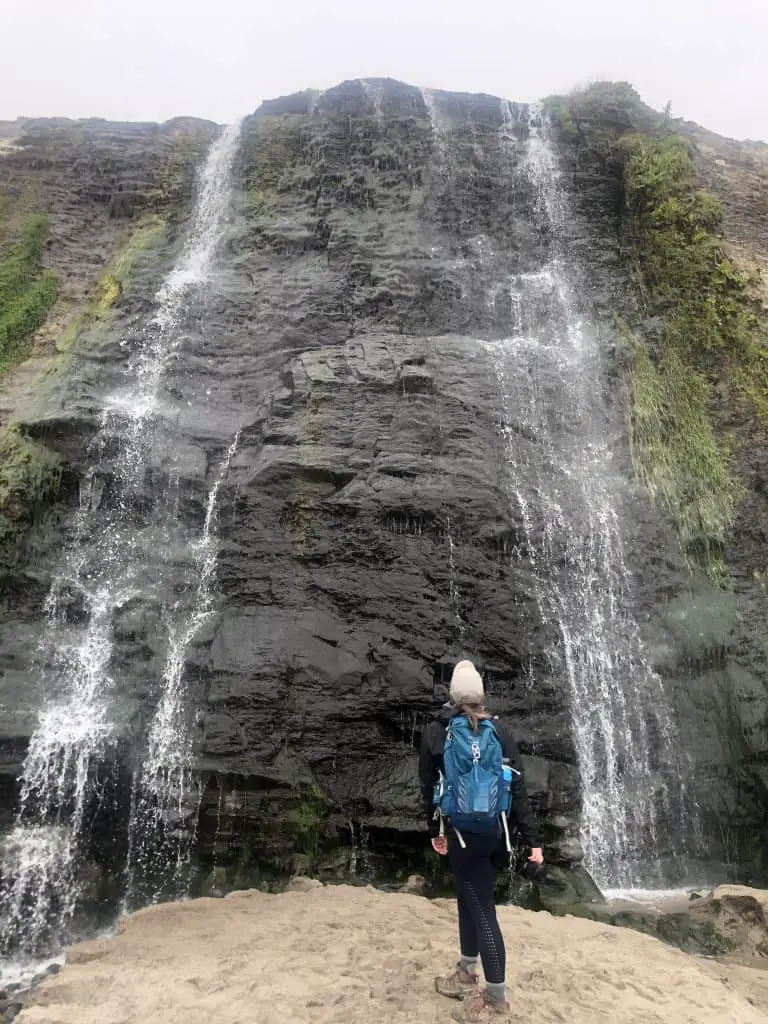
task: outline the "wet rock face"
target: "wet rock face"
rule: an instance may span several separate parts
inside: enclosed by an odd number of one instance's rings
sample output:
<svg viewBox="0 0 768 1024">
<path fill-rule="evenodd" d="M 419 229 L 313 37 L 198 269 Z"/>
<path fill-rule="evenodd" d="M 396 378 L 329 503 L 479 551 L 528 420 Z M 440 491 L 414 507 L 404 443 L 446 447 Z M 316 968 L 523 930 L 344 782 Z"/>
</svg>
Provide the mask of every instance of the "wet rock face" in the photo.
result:
<svg viewBox="0 0 768 1024">
<path fill-rule="evenodd" d="M 493 708 L 514 720 L 529 768 L 530 786 L 551 851 L 577 856 L 578 780 L 564 697 L 548 674 L 546 652 L 552 640 L 537 615 L 526 558 L 514 558 L 522 532 L 512 508 L 500 424 L 498 386 L 484 341 L 509 334 L 513 313 L 502 281 L 540 265 L 547 240 L 520 157 L 526 129 L 519 110 L 490 97 L 428 96 L 399 83 L 372 82 L 271 102 L 245 122 L 237 169 L 237 201 L 225 259 L 198 308 L 190 309 L 182 349 L 165 378 L 169 415 L 162 425 L 172 459 L 158 455 L 135 498 L 137 522 L 144 524 L 156 483 L 177 474 L 180 519 L 201 526 L 208 487 L 237 428 L 242 429 L 239 447 L 220 495 L 217 619 L 200 630 L 188 653 L 187 680 L 198 768 L 207 782 L 200 810 L 197 854 L 221 884 L 249 881 L 260 868 L 346 870 L 351 860 L 389 872 L 423 853 L 423 825 L 416 798 L 415 753 L 426 717 L 444 698 L 452 663 L 466 653 L 483 666 Z M 184 586 L 184 570 L 163 552 L 163 579 L 115 611 L 112 668 L 119 681 L 120 756 L 127 771 L 142 755 L 131 743 L 152 710 L 163 665 L 162 605 Z M 121 338 L 131 340 L 139 326 L 138 305 L 88 353 L 81 343 L 68 370 L 66 396 L 56 393 L 28 429 L 61 452 L 72 483 L 86 469 L 94 411 L 125 362 Z M 34 583 L 11 621 L 29 632 L 11 651 L 6 681 L 15 694 L 16 724 L 6 746 L 6 772 L 14 773 L 36 709 L 32 657 L 55 550 L 72 529 L 64 508 L 33 534 L 24 579 Z M 100 501 L 109 503 L 109 452 L 97 477 Z M 94 829 L 106 841 L 122 827 L 111 818 Z M 109 201 L 113 222 L 129 208 L 113 196 Z"/>
<path fill-rule="evenodd" d="M 0 819 L 8 821 L 13 803 L 13 779 L 18 772 L 38 706 L 36 654 L 45 626 L 44 602 L 62 549 L 71 538 L 79 484 L 103 395 L 125 364 L 126 349 L 120 343 L 147 310 L 193 199 L 196 168 L 218 126 L 199 119 L 179 119 L 163 124 L 123 124 L 94 119 L 21 119 L 0 124 L 0 250 L 13 243 L 29 215 L 44 215 L 48 226 L 43 262 L 58 280 L 58 297 L 47 323 L 32 338 L 28 360 L 5 376 L 0 387 L 0 436 L 4 461 L 0 512 L 32 528 L 16 552 L 9 552 L 6 534 L 0 547 Z M 145 219 L 156 225 L 164 245 L 135 260 L 130 279 L 114 268 Z M 115 274 L 106 285 L 115 292 L 108 303 L 98 290 L 106 267 Z M 109 322 L 95 323 L 94 305 L 103 313 L 114 299 Z M 68 355 L 79 317 L 84 324 L 75 351 Z M 73 594 L 72 616 L 85 613 Z M 8 423 L 19 435 L 9 444 Z M 40 500 L 46 493 L 59 502 Z"/>
<path fill-rule="evenodd" d="M 59 283 L 59 305 L 70 315 L 87 296 L 99 274 L 131 224 L 149 213 L 174 223 L 182 220 L 194 187 L 195 167 L 218 130 L 216 124 L 198 119 L 179 119 L 162 124 L 122 124 L 95 119 L 73 120 L 62 118 L 19 119 L 14 122 L 0 122 L 0 195 L 4 201 L 0 244 L 30 214 L 45 214 L 49 228 L 44 264 L 56 273 Z M 16 392 L 5 386 L 1 411 L 5 414 L 5 399 Z M 67 323 L 66 315 L 58 326 L 61 330 Z"/>
<path fill-rule="evenodd" d="M 529 785 L 550 857 L 568 866 L 578 862 L 579 787 L 567 696 L 549 664 L 557 633 L 539 618 L 525 533 L 510 491 L 498 387 L 486 343 L 514 333 L 515 314 L 508 286 L 511 276 L 539 270 L 550 252 L 549 226 L 523 161 L 526 121 L 520 109 L 491 97 L 423 93 L 400 83 L 375 80 L 271 101 L 245 122 L 236 172 L 236 201 L 224 258 L 201 301 L 189 310 L 182 344 L 165 377 L 164 439 L 134 496 L 137 524 L 148 520 L 155 488 L 173 478 L 179 496 L 173 512 L 186 527 L 201 530 L 210 486 L 237 429 L 241 440 L 219 495 L 218 610 L 188 648 L 185 684 L 195 731 L 195 767 L 204 782 L 195 855 L 214 889 L 254 883 L 263 871 L 408 871 L 421 866 L 423 825 L 416 801 L 415 754 L 426 717 L 444 698 L 451 665 L 466 654 L 483 668 L 493 710 L 513 721 L 524 754 Z M 38 704 L 33 653 L 45 626 L 40 614 L 57 553 L 68 538 L 99 402 L 117 377 L 159 280 L 147 269 L 110 332 L 74 353 L 65 383 L 26 426 L 66 460 L 61 496 L 32 533 L 2 618 L 2 694 L 12 712 L 0 745 L 0 826 L 9 820 L 13 785 Z M 136 741 L 156 702 L 164 660 L 163 608 L 183 593 L 187 578 L 158 529 L 142 538 L 149 585 L 114 612 L 113 672 L 120 745 L 108 770 L 119 798 L 95 809 L 90 856 L 120 874 L 115 838 L 124 836 L 129 774 L 144 753 Z M 584 265 L 584 307 L 600 316 L 607 352 L 621 344 L 611 320 L 614 305 L 625 300 L 616 217 L 619 195 L 609 169 L 589 169 L 572 177 L 586 203 L 569 224 L 571 251 Z M 671 672 L 679 647 L 669 622 L 646 621 L 661 592 L 682 595 L 687 577 L 665 528 L 643 497 L 628 490 L 624 512 L 644 630 L 655 643 L 654 661 Z M 630 475 L 616 360 L 607 360 L 606 383 L 613 391 L 606 423 L 620 465 Z M 99 200 L 113 226 L 125 218 L 143 190 L 126 174 L 122 190 L 102 190 Z M 109 452 L 98 478 L 100 500 L 109 501 Z M 691 734 L 709 712 L 691 713 Z"/>
<path fill-rule="evenodd" d="M 244 223 L 233 245 L 235 274 L 221 315 L 214 297 L 208 313 L 241 323 L 224 357 L 238 367 L 236 397 L 259 408 L 258 419 L 247 424 L 229 476 L 218 571 L 223 600 L 222 618 L 204 662 L 199 745 L 202 767 L 228 772 L 224 793 L 245 805 L 238 813 L 261 824 L 242 826 L 255 853 L 288 865 L 293 844 L 267 825 L 276 787 L 300 783 L 299 801 L 319 801 L 318 842 L 365 828 L 373 855 L 401 862 L 423 843 L 416 800 L 415 751 L 426 716 L 443 700 L 452 662 L 467 653 L 484 666 L 493 708 L 516 721 L 548 839 L 575 834 L 579 789 L 563 696 L 547 677 L 545 633 L 533 600 L 529 566 L 513 557 L 522 529 L 512 509 L 500 425 L 498 386 L 484 341 L 509 333 L 512 311 L 498 295 L 505 279 L 540 263 L 532 191 L 519 164 L 524 123 L 505 119 L 498 99 L 439 95 L 434 125 L 421 92 L 395 83 L 351 83 L 317 97 L 291 97 L 266 104 L 244 127 L 239 171 L 244 189 Z M 222 794 L 211 784 L 204 797 L 200 825 L 201 852 L 211 857 L 222 822 Z"/>
</svg>

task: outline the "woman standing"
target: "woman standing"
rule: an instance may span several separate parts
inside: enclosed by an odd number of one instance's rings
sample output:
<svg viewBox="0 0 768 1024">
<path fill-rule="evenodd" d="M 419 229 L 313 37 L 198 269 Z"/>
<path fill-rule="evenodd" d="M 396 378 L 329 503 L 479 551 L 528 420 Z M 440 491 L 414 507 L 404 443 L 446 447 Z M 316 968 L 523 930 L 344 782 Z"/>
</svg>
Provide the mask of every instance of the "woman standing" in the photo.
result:
<svg viewBox="0 0 768 1024">
<path fill-rule="evenodd" d="M 421 790 L 433 847 L 438 854 L 447 855 L 455 879 L 458 908 L 460 959 L 451 974 L 434 979 L 439 994 L 466 1001 L 452 1016 L 462 1024 L 471 1024 L 509 1015 L 505 982 L 505 947 L 497 919 L 494 890 L 495 876 L 493 861 L 503 841 L 501 827 L 494 833 L 473 834 L 464 829 L 460 838 L 450 826 L 447 836 L 437 834 L 438 824 L 434 817 L 433 790 L 443 768 L 443 751 L 448 724 L 456 716 L 465 716 L 474 732 L 478 732 L 479 722 L 493 717 L 486 710 L 482 678 L 471 661 L 464 660 L 454 667 L 450 687 L 450 703 L 444 706 L 425 730 L 422 740 L 419 770 Z M 513 771 L 511 794 L 512 800 L 510 817 L 530 851 L 528 858 L 534 865 L 543 863 L 542 851 L 536 833 L 516 743 L 506 727 L 493 718 L 493 725 L 502 747 L 503 756 Z M 480 958 L 487 986 L 480 991 L 476 971 Z"/>
</svg>

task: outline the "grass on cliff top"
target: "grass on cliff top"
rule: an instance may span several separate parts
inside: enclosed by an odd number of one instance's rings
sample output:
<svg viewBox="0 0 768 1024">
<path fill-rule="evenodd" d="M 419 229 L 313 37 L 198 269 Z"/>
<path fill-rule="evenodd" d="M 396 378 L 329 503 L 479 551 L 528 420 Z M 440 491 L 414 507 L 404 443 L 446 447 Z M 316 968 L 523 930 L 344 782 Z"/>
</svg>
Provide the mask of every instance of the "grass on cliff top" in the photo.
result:
<svg viewBox="0 0 768 1024">
<path fill-rule="evenodd" d="M 664 327 L 659 337 L 635 343 L 630 369 L 631 439 L 635 469 L 653 497 L 672 514 L 682 546 L 692 563 L 718 574 L 722 549 L 744 490 L 733 469 L 729 444 L 719 424 L 719 384 L 725 380 L 735 392 L 750 401 L 758 416 L 768 416 L 768 318 L 756 295 L 756 281 L 730 256 L 722 229 L 723 211 L 719 201 L 696 186 L 693 147 L 675 133 L 669 119 L 646 106 L 628 83 L 600 83 L 567 97 L 553 97 L 547 105 L 561 138 L 591 155 L 605 171 L 619 176 L 622 187 L 621 229 L 642 308 L 651 315 L 663 317 Z"/>
<path fill-rule="evenodd" d="M 544 100 L 544 106 L 552 120 L 560 138 L 567 143 L 578 146 L 582 155 L 593 156 L 604 166 L 616 156 L 616 148 L 622 136 L 628 132 L 641 132 L 654 135 L 663 125 L 664 119 L 643 101 L 629 82 L 597 82 L 584 89 L 576 90 L 567 95 L 553 95 Z"/>
<path fill-rule="evenodd" d="M 635 134 L 621 141 L 625 156 L 623 175 L 628 234 L 637 253 L 645 284 L 658 302 L 670 304 L 665 339 L 678 350 L 704 362 L 717 351 L 724 356 L 728 364 L 751 356 L 751 347 L 760 342 L 762 331 L 760 306 L 752 297 L 755 278 L 742 270 L 728 254 L 721 230 L 723 214 L 721 204 L 712 196 L 696 188 L 690 146 L 678 137 L 654 140 Z"/>
<path fill-rule="evenodd" d="M 55 275 L 42 269 L 41 262 L 48 227 L 46 217 L 37 215 L 29 218 L 24 225 L 20 238 L 8 247 L 0 257 L 0 376 L 21 360 L 27 355 L 27 342 L 32 333 L 44 322 L 57 296 L 57 281 Z"/>
</svg>

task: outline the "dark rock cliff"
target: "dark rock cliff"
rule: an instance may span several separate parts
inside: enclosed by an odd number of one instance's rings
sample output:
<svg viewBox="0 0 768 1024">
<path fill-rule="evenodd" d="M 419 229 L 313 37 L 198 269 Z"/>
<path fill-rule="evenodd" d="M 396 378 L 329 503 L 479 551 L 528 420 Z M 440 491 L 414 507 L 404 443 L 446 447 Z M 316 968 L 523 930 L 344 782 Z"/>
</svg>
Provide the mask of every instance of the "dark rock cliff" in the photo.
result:
<svg viewBox="0 0 768 1024">
<path fill-rule="evenodd" d="M 387 875 L 420 863 L 424 841 L 415 785 L 415 751 L 426 716 L 442 698 L 451 663 L 465 653 L 483 667 L 494 710 L 513 719 L 521 744 L 536 812 L 553 862 L 578 864 L 579 781 L 567 699 L 551 668 L 552 626 L 540 621 L 523 529 L 510 498 L 497 385 L 484 342 L 510 335 L 514 313 L 498 282 L 541 268 L 552 242 L 534 188 L 520 165 L 527 112 L 487 96 L 429 95 L 399 83 L 375 80 L 270 101 L 245 121 L 236 169 L 235 207 L 224 260 L 187 326 L 180 356 L 169 368 L 165 388 L 173 406 L 173 458 L 152 467 L 151 479 L 178 480 L 180 520 L 199 529 L 209 487 L 237 429 L 240 445 L 220 493 L 217 617 L 196 636 L 187 654 L 188 702 L 195 721 L 195 767 L 204 781 L 194 857 L 212 887 L 252 884 L 262 875 L 309 869 L 336 874 L 366 866 Z M 753 837 L 764 812 L 757 768 L 746 791 L 735 763 L 747 732 L 757 760 L 764 758 L 765 678 L 759 639 L 719 613 L 719 590 L 691 579 L 668 525 L 640 489 L 628 484 L 626 528 L 641 622 L 655 664 L 676 688 L 694 763 L 705 766 L 703 790 L 714 840 L 708 853 L 718 858 L 733 829 Z M 55 451 L 63 472 L 58 502 L 47 503 L 8 574 L 0 623 L 3 717 L 0 735 L 3 822 L 9 822 L 14 785 L 37 707 L 34 656 L 45 624 L 40 612 L 63 539 L 67 538 L 99 401 L 126 359 L 120 342 L 137 330 L 170 251 L 166 246 L 140 266 L 105 325 L 85 324 L 58 379 L 47 381 L 20 411 L 25 434 Z M 605 341 L 609 434 L 629 483 L 632 465 L 625 433 L 622 342 L 612 314 L 633 309 L 632 288 L 623 263 L 620 225 L 621 189 L 613 170 L 562 144 L 575 201 L 568 245 L 584 269 L 583 312 L 596 318 Z M 117 874 L 129 775 L 137 761 L 163 658 L 162 608 L 184 579 L 172 566 L 161 590 L 141 595 L 116 611 L 112 672 L 120 681 L 120 746 L 104 773 L 118 799 L 93 806 L 92 857 Z M 125 171 L 126 188 L 100 185 L 91 199 L 119 219 L 147 201 L 147 169 Z M 148 154 L 152 135 L 126 126 L 119 153 Z M 740 659 L 714 667 L 712 651 L 740 645 L 751 666 L 734 682 Z M 698 690 L 702 657 L 711 672 L 731 674 Z M 743 843 L 730 851 L 736 865 L 755 856 Z M 39 129 L 49 153 L 57 153 L 55 132 Z M 729 595 L 729 615 L 741 616 L 737 596 Z"/>
<path fill-rule="evenodd" d="M 446 137 L 435 131 L 420 91 L 393 83 L 369 87 L 353 82 L 300 105 L 295 97 L 267 104 L 244 124 L 239 170 L 245 192 L 242 222 L 233 239 L 225 298 L 210 297 L 208 324 L 228 323 L 226 349 L 217 355 L 217 386 L 246 424 L 226 487 L 233 500 L 222 519 L 219 576 L 224 610 L 210 647 L 200 650 L 200 766 L 227 774 L 219 783 L 240 811 L 222 826 L 222 790 L 210 784 L 201 807 L 200 847 L 211 856 L 217 830 L 235 834 L 215 859 L 221 871 L 240 855 L 285 869 L 291 867 L 296 821 L 306 830 L 298 849 L 314 853 L 365 828 L 381 869 L 404 863 L 423 843 L 416 801 L 415 748 L 425 717 L 441 698 L 452 659 L 470 651 L 485 667 L 496 709 L 518 721 L 534 792 L 550 844 L 575 837 L 578 780 L 564 705 L 543 671 L 544 645 L 524 566 L 510 559 L 520 529 L 509 509 L 495 380 L 480 338 L 504 336 L 509 322 L 485 301 L 499 275 L 537 266 L 539 241 L 533 233 L 533 192 L 522 174 L 513 195 L 509 185 L 518 157 L 503 135 L 501 104 L 491 97 L 443 97 Z"/>
</svg>

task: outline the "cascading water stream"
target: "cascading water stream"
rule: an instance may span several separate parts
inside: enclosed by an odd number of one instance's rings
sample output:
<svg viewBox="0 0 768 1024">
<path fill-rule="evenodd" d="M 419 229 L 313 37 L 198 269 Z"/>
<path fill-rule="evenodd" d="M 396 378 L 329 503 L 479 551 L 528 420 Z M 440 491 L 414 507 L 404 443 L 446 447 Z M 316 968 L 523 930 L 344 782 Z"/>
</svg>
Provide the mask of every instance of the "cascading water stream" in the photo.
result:
<svg viewBox="0 0 768 1024">
<path fill-rule="evenodd" d="M 459 640 L 463 643 L 465 638 L 466 628 L 461 615 L 461 608 L 460 595 L 454 554 L 455 546 L 451 530 L 450 516 L 446 522 L 446 538 L 448 545 L 449 583 L 449 590 L 451 605 L 459 636 Z"/>
<path fill-rule="evenodd" d="M 607 412 L 600 397 L 600 353 L 595 332 L 582 318 L 574 292 L 564 239 L 566 204 L 554 150 L 540 127 L 541 112 L 533 108 L 523 170 L 534 193 L 535 217 L 552 238 L 549 260 L 538 272 L 517 275 L 508 280 L 508 308 L 512 309 L 513 336 L 488 344 L 500 390 L 502 428 L 510 474 L 510 493 L 523 527 L 541 616 L 553 635 L 552 669 L 567 685 L 583 795 L 582 837 L 587 868 L 601 887 L 626 888 L 663 883 L 659 865 L 660 831 L 664 823 L 691 817 L 672 715 L 660 680 L 647 661 L 632 610 L 632 585 L 625 559 L 615 496 L 621 492 L 621 479 L 606 438 Z"/>
<path fill-rule="evenodd" d="M 368 80 L 362 80 L 363 89 L 372 106 L 377 125 L 381 127 L 384 121 L 382 109 L 383 93 L 383 89 L 380 82 Z"/>
<path fill-rule="evenodd" d="M 135 779 L 129 833 L 129 851 L 127 866 L 127 907 L 138 906 L 147 899 L 157 899 L 164 895 L 177 895 L 186 889 L 184 870 L 189 858 L 201 794 L 191 771 L 193 741 L 188 719 L 184 673 L 186 651 L 205 622 L 212 615 L 214 602 L 214 580 L 217 552 L 216 527 L 219 491 L 226 478 L 240 439 L 238 430 L 223 460 L 217 477 L 208 495 L 202 536 L 193 545 L 197 583 L 194 602 L 186 614 L 175 608 L 178 621 L 171 626 L 168 652 L 162 678 L 161 696 L 149 729 L 147 750 L 142 769 Z"/>
<path fill-rule="evenodd" d="M 160 394 L 164 374 L 181 341 L 185 306 L 192 293 L 207 281 L 229 208 L 231 170 L 239 136 L 238 124 L 227 128 L 211 148 L 200 174 L 199 192 L 189 232 L 179 260 L 156 295 L 156 312 L 143 331 L 139 346 L 129 362 L 124 386 L 106 399 L 99 427 L 89 449 L 91 468 L 82 482 L 80 503 L 72 538 L 45 604 L 48 623 L 40 657 L 42 706 L 24 764 L 16 823 L 3 848 L 1 897 L 0 950 L 37 955 L 64 942 L 80 896 L 79 855 L 91 804 L 99 797 L 99 766 L 118 741 L 118 731 L 113 704 L 118 682 L 113 661 L 115 616 L 139 594 L 160 602 L 163 561 L 190 550 L 189 532 L 166 512 L 172 486 L 159 493 L 150 455 L 168 451 L 167 412 Z M 198 579 L 194 613 L 172 636 L 155 723 L 150 730 L 149 776 L 159 773 L 159 757 L 166 756 L 174 767 L 187 752 L 185 732 L 178 737 L 181 754 L 171 748 L 165 726 L 174 720 L 185 644 L 209 609 L 215 553 L 212 530 L 221 476 L 210 494 L 202 541 L 194 548 L 193 560 Z M 157 532 L 162 531 L 163 543 L 158 551 Z"/>
</svg>

